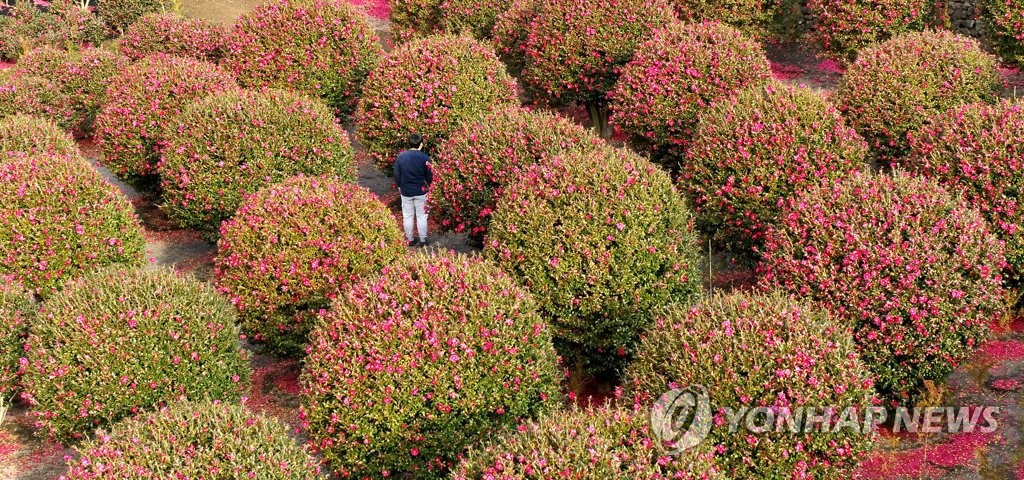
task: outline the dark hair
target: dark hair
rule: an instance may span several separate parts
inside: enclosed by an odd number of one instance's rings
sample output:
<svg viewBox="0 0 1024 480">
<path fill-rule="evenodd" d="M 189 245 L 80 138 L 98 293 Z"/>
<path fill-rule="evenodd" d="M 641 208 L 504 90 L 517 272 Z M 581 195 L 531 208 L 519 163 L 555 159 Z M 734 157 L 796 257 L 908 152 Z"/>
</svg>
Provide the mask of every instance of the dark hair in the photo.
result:
<svg viewBox="0 0 1024 480">
<path fill-rule="evenodd" d="M 408 136 L 407 141 L 410 148 L 418 148 L 422 145 L 423 139 L 421 135 L 416 133 L 413 133 Z"/>
</svg>

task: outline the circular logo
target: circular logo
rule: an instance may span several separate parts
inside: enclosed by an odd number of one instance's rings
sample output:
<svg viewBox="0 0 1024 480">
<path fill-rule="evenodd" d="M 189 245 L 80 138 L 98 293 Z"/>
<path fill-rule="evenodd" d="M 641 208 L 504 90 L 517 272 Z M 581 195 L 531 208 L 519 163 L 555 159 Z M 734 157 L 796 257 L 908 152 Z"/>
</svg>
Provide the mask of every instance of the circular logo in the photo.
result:
<svg viewBox="0 0 1024 480">
<path fill-rule="evenodd" d="M 712 424 L 712 416 L 709 398 L 706 389 L 699 384 L 682 389 L 674 389 L 664 393 L 654 404 L 651 409 L 651 425 L 653 435 L 671 450 L 670 454 L 674 455 L 700 444 L 706 437 L 710 431 Z"/>
</svg>

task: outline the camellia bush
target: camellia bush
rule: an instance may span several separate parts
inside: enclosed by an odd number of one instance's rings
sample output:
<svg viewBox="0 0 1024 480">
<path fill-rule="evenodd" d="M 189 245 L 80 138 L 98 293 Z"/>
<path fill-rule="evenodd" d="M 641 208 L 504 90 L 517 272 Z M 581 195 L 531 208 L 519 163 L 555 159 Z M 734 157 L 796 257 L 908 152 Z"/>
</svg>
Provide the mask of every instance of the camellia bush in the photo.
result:
<svg viewBox="0 0 1024 480">
<path fill-rule="evenodd" d="M 0 162 L 0 276 L 12 277 L 34 293 L 45 297 L 60 289 L 66 281 L 103 266 L 113 264 L 142 265 L 145 241 L 141 227 L 129 201 L 84 160 L 77 156 L 45 155 L 5 159 Z"/>
<path fill-rule="evenodd" d="M 756 257 L 767 228 L 779 220 L 780 205 L 783 200 L 817 183 L 839 180 L 855 170 L 866 169 L 867 143 L 851 128 L 846 125 L 838 110 L 820 95 L 806 88 L 772 84 L 745 90 L 736 97 L 718 102 L 700 114 L 692 145 L 682 166 L 681 187 L 696 204 L 697 227 L 720 248 L 749 259 Z"/>
<path fill-rule="evenodd" d="M 683 21 L 689 23 L 698 23 L 706 21 L 716 21 L 725 23 L 752 37 L 760 39 L 767 38 L 776 28 L 774 24 L 782 9 L 789 7 L 792 3 L 764 0 L 673 0 L 672 3 L 679 18 Z"/>
<path fill-rule="evenodd" d="M 501 198 L 488 231 L 484 254 L 535 294 L 543 314 L 551 324 L 563 353 L 593 372 L 613 371 L 626 356 L 632 354 L 641 333 L 654 321 L 652 311 L 671 302 L 687 301 L 700 292 L 699 242 L 692 228 L 692 213 L 673 186 L 669 175 L 636 154 L 607 149 L 564 155 L 532 167 Z"/>
<path fill-rule="evenodd" d="M 351 285 L 368 276 L 374 276 L 405 253 L 404 238 L 389 210 L 367 190 L 338 177 L 305 177 L 299 176 L 266 188 L 249 197 L 234 216 L 222 225 L 214 274 L 218 289 L 238 308 L 244 329 L 253 334 L 255 340 L 267 342 L 277 352 L 294 355 L 302 353 L 315 316 Z"/>
<path fill-rule="evenodd" d="M 517 432 L 472 450 L 451 475 L 452 480 L 492 479 L 497 480 L 544 480 L 552 478 L 608 479 L 648 479 L 725 480 L 720 470 L 713 465 L 710 452 L 704 447 L 675 454 L 662 445 L 662 438 L 650 428 L 650 409 L 648 405 L 634 404 L 632 408 L 604 406 L 584 409 L 574 408 L 568 412 L 558 412 L 520 426 Z"/>
<path fill-rule="evenodd" d="M 393 476 L 416 478 L 442 478 L 469 445 L 551 410 L 558 402 L 560 376 L 550 334 L 530 295 L 492 265 L 476 258 L 446 255 L 413 255 L 384 269 L 383 275 L 360 284 L 338 299 L 314 329 L 300 382 L 302 391 L 301 415 L 311 444 L 338 476 L 377 478 Z"/>
<path fill-rule="evenodd" d="M 121 478 L 206 478 L 215 472 L 216 478 L 235 480 L 255 478 L 271 480 L 312 480 L 320 478 L 318 464 L 289 436 L 288 427 L 273 417 L 251 413 L 243 406 L 216 401 L 212 402 L 178 402 L 160 411 L 125 420 L 113 426 L 107 433 L 76 448 L 80 456 L 68 460 L 67 480 L 79 480 Z"/>
<path fill-rule="evenodd" d="M 930 26 L 937 26 L 936 2 L 924 0 L 808 0 L 807 5 L 814 18 L 813 36 L 826 52 L 842 60 L 851 61 L 855 60 L 859 51 L 876 43 L 883 42 L 907 32 L 919 32 Z"/>
<path fill-rule="evenodd" d="M 480 239 L 484 237 L 498 200 L 509 185 L 519 179 L 532 165 L 571 152 L 580 152 L 597 148 L 601 140 L 582 127 L 560 116 L 541 111 L 535 112 L 515 108 L 496 112 L 475 122 L 467 122 L 437 149 L 437 157 L 432 163 L 434 179 L 431 201 L 432 213 L 440 217 L 443 225 L 458 232 L 467 231 L 473 238 Z"/>
<path fill-rule="evenodd" d="M 1006 60 L 1020 64 L 1024 64 L 1024 0 L 986 0 L 981 3 L 984 14 L 983 18 L 990 32 L 990 37 L 997 52 Z"/>
<path fill-rule="evenodd" d="M 52 122 L 43 118 L 26 115 L 17 114 L 0 119 L 0 163 L 4 162 L 6 158 L 30 155 L 51 154 L 67 156 L 76 155 L 79 150 L 70 134 Z"/>
<path fill-rule="evenodd" d="M 158 166 L 163 192 L 163 209 L 179 226 L 200 230 L 215 237 L 222 221 L 230 217 L 241 204 L 245 195 L 254 193 L 264 186 L 301 173 L 312 175 L 330 173 L 349 181 L 355 179 L 354 152 L 345 132 L 329 108 L 319 101 L 288 91 L 266 89 L 252 91 L 230 90 L 205 97 L 191 103 L 169 122 L 164 134 L 164 153 Z"/>
<path fill-rule="evenodd" d="M 897 170 L 891 175 L 854 174 L 844 181 L 808 189 L 785 201 L 777 226 L 769 231 L 763 252 L 762 285 L 810 298 L 851 326 L 862 358 L 872 372 L 878 392 L 895 402 L 911 402 L 927 381 L 941 382 L 986 336 L 988 323 L 1000 317 L 1004 300 L 1000 271 L 1006 265 L 1003 244 L 990 232 L 981 214 L 930 180 Z"/>
<path fill-rule="evenodd" d="M 527 58 L 525 52 L 526 42 L 531 22 L 540 10 L 542 3 L 538 0 L 513 0 L 496 18 L 491 34 L 491 42 L 497 55 L 506 66 L 507 71 L 516 78 L 520 78 L 527 64 Z"/>
<path fill-rule="evenodd" d="M 242 86 L 293 88 L 321 98 L 344 115 L 353 112 L 367 77 L 379 61 L 382 51 L 375 33 L 363 11 L 344 0 L 282 0 L 255 7 L 237 20 L 228 39 L 228 54 L 223 63 L 226 68 L 234 72 Z"/>
<path fill-rule="evenodd" d="M 0 119 L 17 114 L 32 115 L 49 119 L 63 128 L 71 127 L 74 115 L 68 96 L 64 94 L 56 83 L 46 78 L 33 75 L 20 75 L 16 73 L 0 73 Z"/>
<path fill-rule="evenodd" d="M 390 18 L 393 30 L 399 38 L 407 40 L 418 37 L 444 33 L 465 34 L 481 40 L 490 39 L 497 17 L 508 9 L 517 0 L 487 0 L 483 1 L 461 0 L 390 0 L 391 12 Z"/>
<path fill-rule="evenodd" d="M 95 118 L 106 101 L 106 90 L 113 79 L 127 66 L 127 62 L 122 56 L 107 50 L 91 48 L 76 52 L 69 52 L 47 47 L 43 47 L 29 52 L 20 59 L 16 66 L 18 73 L 24 75 L 33 75 L 49 79 L 68 97 L 73 113 L 70 126 L 83 134 L 91 134 Z"/>
<path fill-rule="evenodd" d="M 237 401 L 247 391 L 250 372 L 248 356 L 239 346 L 235 310 L 208 285 L 178 276 L 171 270 L 129 270 L 109 267 L 69 283 L 65 290 L 47 300 L 31 327 L 27 348 L 29 362 L 24 377 L 25 392 L 38 428 L 60 442 L 90 437 L 96 428 L 104 428 L 124 418 L 189 399 L 204 399 Z"/>
<path fill-rule="evenodd" d="M 121 74 L 113 79 L 107 91 L 107 102 L 96 120 L 96 128 L 104 155 L 104 164 L 117 174 L 127 177 L 141 177 L 155 174 L 163 143 L 164 132 L 174 116 L 195 99 L 237 88 L 232 76 L 215 65 L 190 58 L 156 54 L 126 67 Z"/>
<path fill-rule="evenodd" d="M 6 281 L 0 283 L 0 316 L 3 320 L 0 324 L 0 409 L 8 405 L 20 388 L 20 378 L 23 368 L 20 361 L 25 355 L 25 343 L 29 328 L 37 308 L 31 295 L 20 284 Z"/>
<path fill-rule="evenodd" d="M 75 50 L 84 45 L 97 45 L 106 39 L 108 33 L 101 19 L 88 10 L 66 0 L 54 0 L 48 3 L 45 12 L 31 0 L 17 0 L 5 6 L 7 15 L 0 17 L 0 60 L 11 61 L 16 60 L 29 50 L 45 46 L 66 50 Z"/>
<path fill-rule="evenodd" d="M 97 4 L 96 12 L 104 21 L 110 29 L 119 34 L 125 33 L 129 27 L 147 14 L 168 11 L 172 5 L 172 1 L 164 0 L 103 0 Z"/>
<path fill-rule="evenodd" d="M 196 18 L 187 18 L 175 13 L 153 13 L 142 17 L 129 26 L 118 42 L 120 52 L 128 59 L 136 61 L 156 53 L 163 53 L 171 55 L 192 57 L 201 60 L 216 63 L 225 55 L 227 31 L 223 26 L 204 19 Z"/>
<path fill-rule="evenodd" d="M 560 0 L 541 4 L 523 35 L 524 44 L 521 50 L 525 60 L 520 79 L 528 93 L 536 100 L 554 106 L 581 104 L 588 107 L 594 127 L 603 135 L 607 136 L 607 94 L 615 85 L 623 68 L 631 61 L 641 44 L 656 30 L 676 21 L 672 7 L 667 0 L 588 0 L 582 3 Z"/>
<path fill-rule="evenodd" d="M 1021 234 L 1024 227 L 1024 206 L 1021 202 L 1024 195 L 1024 144 L 1020 143 L 1024 135 L 1024 102 L 1008 100 L 996 105 L 972 104 L 935 115 L 920 129 L 909 134 L 910 154 L 899 163 L 908 170 L 935 179 L 949 191 L 962 192 L 970 205 L 980 210 L 996 235 L 1006 242 L 1006 255 L 1010 268 L 1010 283 L 1019 285 L 1024 275 L 1024 238 Z"/>
<path fill-rule="evenodd" d="M 0 15 L 0 60 L 5 61 L 12 61 L 16 60 L 21 56 L 23 47 L 18 40 L 17 29 L 17 20 L 12 16 L 4 16 Z"/>
<path fill-rule="evenodd" d="M 907 133 L 917 129 L 930 116 L 964 104 L 981 101 L 993 103 L 1003 87 L 994 57 L 982 51 L 975 40 L 946 31 L 931 31 L 919 33 L 908 33 L 863 50 L 841 79 L 835 99 L 852 126 L 867 140 L 881 163 L 890 163 L 908 153 Z"/>
<path fill-rule="evenodd" d="M 396 155 L 406 147 L 406 137 L 412 133 L 418 133 L 424 137 L 424 150 L 429 154 L 464 122 L 476 119 L 495 109 L 516 106 L 515 83 L 490 48 L 468 37 L 434 36 L 405 43 L 389 53 L 369 76 L 357 112 L 359 138 L 379 168 L 391 173 Z"/>
<path fill-rule="evenodd" d="M 630 136 L 632 142 L 644 150 L 653 151 L 654 158 L 671 169 L 677 169 L 692 138 L 698 114 L 709 107 L 712 102 L 733 96 L 745 87 L 765 84 L 771 77 L 770 66 L 761 46 L 732 27 L 716 22 L 689 24 L 677 22 L 656 31 L 637 48 L 637 54 L 622 70 L 618 83 L 610 94 L 612 115 L 611 122 Z"/>
<path fill-rule="evenodd" d="M 797 301 L 779 291 L 765 295 L 739 293 L 709 297 L 694 305 L 681 305 L 668 309 L 644 338 L 636 359 L 627 369 L 625 385 L 639 397 L 654 402 L 670 389 L 698 387 L 697 392 L 706 394 L 712 408 L 707 443 L 716 447 L 715 464 L 731 478 L 792 478 L 849 479 L 873 442 L 873 432 L 864 432 L 862 419 L 874 396 L 870 374 L 858 358 L 849 327 L 808 302 Z M 853 427 L 840 428 L 836 423 L 851 412 L 835 411 L 825 426 L 809 427 L 809 416 L 825 416 L 827 408 L 853 409 Z M 731 432 L 725 408 L 738 412 L 744 409 L 767 408 L 770 414 L 747 413 L 736 432 Z M 796 431 L 786 427 L 785 414 L 795 419 Z M 760 415 L 753 422 L 748 415 Z"/>
</svg>

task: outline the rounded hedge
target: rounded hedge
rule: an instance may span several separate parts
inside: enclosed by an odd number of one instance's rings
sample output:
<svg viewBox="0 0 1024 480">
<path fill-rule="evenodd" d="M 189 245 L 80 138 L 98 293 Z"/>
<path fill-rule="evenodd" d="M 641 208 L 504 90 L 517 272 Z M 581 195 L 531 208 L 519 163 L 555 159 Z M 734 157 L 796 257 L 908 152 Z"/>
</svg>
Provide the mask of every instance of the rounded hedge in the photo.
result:
<svg viewBox="0 0 1024 480">
<path fill-rule="evenodd" d="M 866 169 L 867 143 L 851 128 L 847 126 L 839 112 L 825 98 L 809 89 L 770 84 L 745 90 L 736 97 L 717 102 L 699 116 L 693 142 L 681 169 L 680 186 L 696 204 L 697 227 L 720 248 L 748 258 L 755 257 L 762 244 L 766 229 L 779 220 L 780 202 L 816 183 L 839 180 L 855 170 Z"/>
<path fill-rule="evenodd" d="M 617 361 L 632 353 L 639 336 L 654 321 L 652 310 L 675 301 L 686 301 L 700 292 L 699 243 L 691 225 L 692 215 L 667 174 L 640 156 L 623 151 L 602 149 L 594 151 L 568 154 L 531 167 L 502 197 L 492 220 L 484 253 L 534 294 L 558 341 L 565 342 L 563 355 L 573 353 L 593 371 L 617 367 Z"/>
<path fill-rule="evenodd" d="M 997 105 L 977 104 L 967 105 L 935 115 L 920 129 L 909 134 L 910 154 L 899 162 L 909 171 L 931 177 L 950 191 L 963 193 L 967 202 L 981 212 L 996 235 L 1006 242 L 1006 254 L 1013 282 L 1019 282 L 1024 274 L 1024 205 L 1020 204 L 1024 191 L 1024 144 L 1020 143 L 1024 135 L 1024 102 L 1007 100 Z"/>
<path fill-rule="evenodd" d="M 266 188 L 247 198 L 234 217 L 222 225 L 214 273 L 217 288 L 239 309 L 244 330 L 253 334 L 255 340 L 268 342 L 275 351 L 288 354 L 302 354 L 315 315 L 351 285 L 365 277 L 375 275 L 405 253 L 404 238 L 389 210 L 367 190 L 336 177 L 305 177 L 299 176 Z"/>
<path fill-rule="evenodd" d="M 443 225 L 458 232 L 467 231 L 473 238 L 483 238 L 498 200 L 510 184 L 519 178 L 530 166 L 564 154 L 596 148 L 600 140 L 589 131 L 567 119 L 551 113 L 540 111 L 534 112 L 514 108 L 495 112 L 475 122 L 467 122 L 437 149 L 437 158 L 431 163 L 434 178 L 431 201 L 432 213 L 440 218 Z"/>
<path fill-rule="evenodd" d="M 630 478 L 637 479 L 724 480 L 724 475 L 712 465 L 710 452 L 703 448 L 674 454 L 662 445 L 662 440 L 650 427 L 650 409 L 637 404 L 630 408 L 618 408 L 607 406 L 558 412 L 520 426 L 517 432 L 472 450 L 451 475 L 452 480 L 544 480 L 553 478 L 602 479 Z"/>
<path fill-rule="evenodd" d="M 171 270 L 132 270 L 108 268 L 70 282 L 65 290 L 47 300 L 31 327 L 27 349 L 29 361 L 24 378 L 25 389 L 37 427 L 60 442 L 90 437 L 96 428 L 104 428 L 124 418 L 188 399 L 237 400 L 247 391 L 250 372 L 248 354 L 239 347 L 235 310 L 209 286 L 196 280 L 179 277 Z"/>
<path fill-rule="evenodd" d="M 104 155 L 104 164 L 117 174 L 128 177 L 137 177 L 155 174 L 164 138 L 164 132 L 174 116 L 192 101 L 205 96 L 238 88 L 232 76 L 215 65 L 190 58 L 156 54 L 126 67 L 121 74 L 113 79 L 107 90 L 107 102 L 96 120 L 96 128 Z"/>
<path fill-rule="evenodd" d="M 80 457 L 68 460 L 67 480 L 126 478 L 207 478 L 213 473 L 217 479 L 238 480 L 257 478 L 271 480 L 312 480 L 320 478 L 317 463 L 289 436 L 288 427 L 273 417 L 251 413 L 242 406 L 219 402 L 180 402 L 160 411 L 120 422 L 100 438 L 86 443 L 76 449 Z"/>
<path fill-rule="evenodd" d="M 33 115 L 48 119 L 64 128 L 70 127 L 73 123 L 74 115 L 68 96 L 64 94 L 56 83 L 44 77 L 32 75 L 22 75 L 15 73 L 0 74 L 0 119 L 17 114 Z"/>
<path fill-rule="evenodd" d="M 78 148 L 70 134 L 49 120 L 43 118 L 20 114 L 17 114 L 0 119 L 0 163 L 4 162 L 6 158 L 33 155 L 52 154 L 56 155 L 71 156 L 78 154 Z"/>
<path fill-rule="evenodd" d="M 490 39 L 497 17 L 508 9 L 517 0 L 489 0 L 483 1 L 461 0 L 390 0 L 391 13 L 390 18 L 393 32 L 401 39 L 408 40 L 419 37 L 442 33 L 463 34 L 482 40 Z"/>
<path fill-rule="evenodd" d="M 667 0 L 588 0 L 583 3 L 565 0 L 538 4 L 536 14 L 525 29 L 521 50 L 524 60 L 524 67 L 519 77 L 528 93 L 535 98 L 555 106 L 570 105 L 576 103 L 599 105 L 605 103 L 605 94 L 613 89 L 622 69 L 633 57 L 644 40 L 655 30 L 677 21 Z"/>
<path fill-rule="evenodd" d="M 163 192 L 163 209 L 179 226 L 199 230 L 215 236 L 223 220 L 230 218 L 243 202 L 243 197 L 271 184 L 300 173 L 315 175 L 330 173 L 349 181 L 355 179 L 354 152 L 347 135 L 329 108 L 320 102 L 289 91 L 265 89 L 260 91 L 231 90 L 201 98 L 188 105 L 169 122 L 164 134 L 164 153 L 158 166 Z"/>
<path fill-rule="evenodd" d="M 813 36 L 826 52 L 843 60 L 851 61 L 855 60 L 859 51 L 876 43 L 883 42 L 905 33 L 921 31 L 928 27 L 937 25 L 936 3 L 928 0 L 808 0 L 807 5 L 814 19 Z"/>
<path fill-rule="evenodd" d="M 517 105 L 514 82 L 490 48 L 468 37 L 432 36 L 403 44 L 388 54 L 368 78 L 357 114 L 359 138 L 381 170 L 391 173 L 395 156 L 406 147 L 406 137 L 412 133 L 418 133 L 424 137 L 424 151 L 429 154 L 464 122 L 476 119 L 495 109 Z"/>
<path fill-rule="evenodd" d="M 749 415 L 738 432 L 731 432 L 724 408 L 737 412 L 744 407 L 770 409 L 772 418 L 781 422 L 787 413 L 803 426 L 814 408 L 821 415 L 827 408 L 856 409 L 854 415 L 862 416 L 874 396 L 870 374 L 859 360 L 849 327 L 805 302 L 796 301 L 781 293 L 762 295 L 739 293 L 708 297 L 694 305 L 681 305 L 667 310 L 644 339 L 634 362 L 627 368 L 625 385 L 643 398 L 655 400 L 671 389 L 699 386 L 704 388 L 714 410 L 710 433 L 705 441 L 716 448 L 714 463 L 731 478 L 792 478 L 849 479 L 871 445 L 874 432 L 863 432 L 859 421 L 856 429 L 778 430 L 773 421 L 767 432 L 748 431 Z M 830 422 L 835 422 L 843 412 L 838 411 Z"/>
<path fill-rule="evenodd" d="M 990 32 L 989 36 L 994 48 L 1005 60 L 1014 62 L 1018 64 L 1024 64 L 1024 0 L 986 0 L 979 3 L 984 12 L 984 20 Z"/>
<path fill-rule="evenodd" d="M 877 390 L 895 402 L 911 402 L 927 380 L 941 382 L 969 355 L 988 332 L 987 324 L 1002 313 L 1004 297 L 999 273 L 1005 264 L 1002 243 L 990 232 L 982 216 L 933 182 L 898 170 L 892 175 L 854 174 L 842 182 L 812 188 L 785 201 L 778 225 L 768 232 L 763 253 L 762 286 L 782 289 L 811 299 L 852 326 L 862 359 L 873 373 Z"/>
<path fill-rule="evenodd" d="M 74 51 L 82 47 L 89 47 L 98 46 L 109 38 L 110 32 L 105 23 L 91 8 L 83 8 L 80 2 L 69 0 L 52 0 L 47 7 L 48 13 L 58 17 L 61 28 L 67 31 L 70 38 L 67 42 L 63 44 L 56 42 L 43 42 L 42 45 L 52 45 Z"/>
<path fill-rule="evenodd" d="M 473 257 L 412 255 L 384 269 L 383 276 L 358 285 L 337 300 L 313 331 L 302 377 L 302 417 L 312 444 L 338 476 L 381 477 L 409 475 L 413 478 L 441 478 L 470 444 L 553 409 L 559 392 L 557 362 L 550 335 L 530 296 L 494 266 Z"/>
<path fill-rule="evenodd" d="M 525 44 L 531 22 L 540 10 L 540 2 L 536 0 L 513 0 L 511 4 L 496 18 L 491 37 L 491 42 L 497 55 L 506 66 L 507 71 L 514 77 L 519 78 L 526 65 Z"/>
<path fill-rule="evenodd" d="M 633 143 L 646 150 L 653 150 L 655 159 L 673 169 L 678 167 L 692 138 L 698 115 L 715 101 L 733 96 L 746 87 L 764 84 L 771 79 L 770 65 L 760 44 L 746 37 L 734 28 L 717 22 L 690 24 L 677 22 L 656 31 L 637 50 L 637 54 L 624 68 L 614 91 L 610 93 L 612 114 L 610 121 L 629 135 Z"/>
<path fill-rule="evenodd" d="M 16 60 L 27 51 L 37 47 L 48 46 L 69 50 L 74 50 L 87 45 L 97 45 L 106 39 L 108 33 L 102 21 L 90 12 L 82 9 L 66 0 L 53 0 L 46 5 L 46 12 L 31 0 L 15 0 L 12 5 L 6 5 L 8 16 L 0 17 L 0 60 Z"/>
<path fill-rule="evenodd" d="M 22 45 L 18 42 L 17 29 L 17 21 L 15 17 L 0 15 L 0 60 L 5 61 L 13 61 L 18 59 L 22 53 Z"/>
<path fill-rule="evenodd" d="M 47 47 L 31 50 L 20 59 L 16 66 L 20 74 L 35 75 L 52 80 L 69 99 L 73 114 L 71 126 L 83 134 L 91 134 L 95 118 L 106 101 L 106 90 L 111 82 L 127 65 L 127 61 L 121 56 L 113 52 L 96 48 L 84 49 L 79 52 L 67 52 Z"/>
<path fill-rule="evenodd" d="M 842 78 L 836 96 L 836 101 L 852 126 L 868 141 L 878 159 L 887 164 L 909 153 L 906 133 L 917 129 L 930 116 L 960 105 L 980 101 L 994 103 L 1001 89 L 1001 79 L 994 57 L 981 51 L 976 40 L 945 31 L 904 34 L 886 42 L 864 49 Z"/>
<path fill-rule="evenodd" d="M 0 166 L 0 275 L 11 276 L 33 292 L 44 297 L 60 289 L 67 280 L 106 265 L 117 263 L 142 265 L 145 239 L 139 222 L 129 201 L 84 160 L 76 156 L 47 155 L 6 159 Z"/>
<path fill-rule="evenodd" d="M 97 4 L 96 13 L 106 24 L 113 31 L 120 34 L 126 32 L 129 26 L 148 14 L 171 10 L 172 2 L 164 0 L 100 0 Z"/>
<path fill-rule="evenodd" d="M 366 78 L 379 61 L 382 51 L 368 18 L 362 10 L 343 0 L 321 0 L 299 1 L 282 0 L 258 6 L 237 19 L 228 39 L 228 55 L 223 62 L 226 68 L 234 72 L 243 86 L 265 86 L 297 89 L 319 97 L 344 114 L 352 112 L 363 89 Z"/>
<path fill-rule="evenodd" d="M 25 343 L 29 328 L 37 308 L 31 295 L 19 284 L 4 280 L 0 285 L 0 316 L 3 320 L 0 324 L 0 404 L 9 405 L 15 394 L 21 390 L 20 378 L 24 367 L 21 360 L 25 357 Z"/>
<path fill-rule="evenodd" d="M 187 18 L 175 13 L 152 13 L 144 16 L 129 26 L 118 42 L 120 52 L 130 60 L 136 61 L 156 53 L 189 57 L 214 63 L 218 62 L 225 54 L 227 31 L 225 27 L 207 20 L 198 18 Z"/>
</svg>

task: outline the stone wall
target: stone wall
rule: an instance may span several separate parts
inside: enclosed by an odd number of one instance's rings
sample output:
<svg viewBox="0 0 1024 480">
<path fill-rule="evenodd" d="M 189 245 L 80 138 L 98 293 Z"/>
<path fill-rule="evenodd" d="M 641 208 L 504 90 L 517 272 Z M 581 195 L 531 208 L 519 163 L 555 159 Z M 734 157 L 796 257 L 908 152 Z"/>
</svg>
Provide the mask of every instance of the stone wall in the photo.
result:
<svg viewBox="0 0 1024 480">
<path fill-rule="evenodd" d="M 977 0 L 950 0 L 948 6 L 950 17 L 950 29 L 955 32 L 977 38 L 981 38 L 984 33 L 982 27 L 982 22 L 978 21 L 980 14 Z"/>
</svg>

